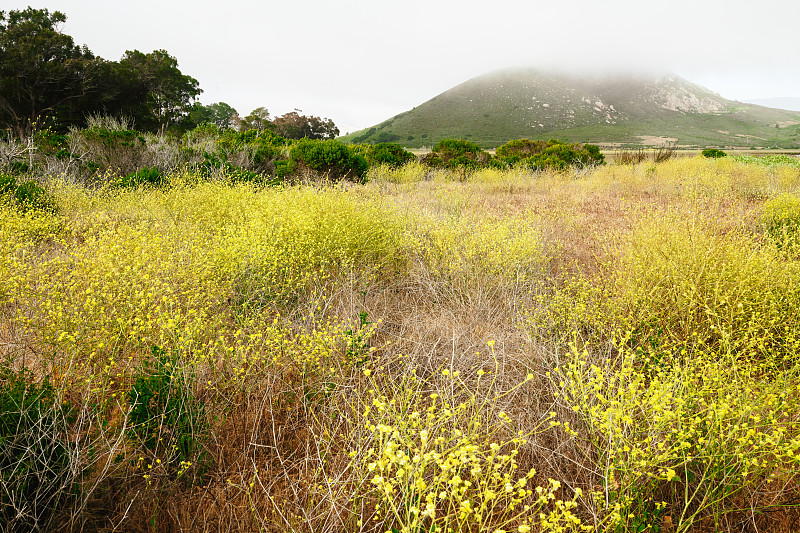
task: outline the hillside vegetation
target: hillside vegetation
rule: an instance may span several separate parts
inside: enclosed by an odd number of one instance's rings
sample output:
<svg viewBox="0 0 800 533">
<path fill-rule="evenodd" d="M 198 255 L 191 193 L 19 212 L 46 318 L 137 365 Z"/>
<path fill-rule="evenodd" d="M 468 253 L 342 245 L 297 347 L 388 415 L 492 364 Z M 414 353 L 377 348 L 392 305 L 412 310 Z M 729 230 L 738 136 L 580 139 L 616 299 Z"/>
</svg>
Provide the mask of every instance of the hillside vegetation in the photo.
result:
<svg viewBox="0 0 800 533">
<path fill-rule="evenodd" d="M 515 138 L 557 138 L 564 141 L 599 144 L 658 145 L 673 139 L 683 146 L 800 148 L 800 112 L 779 110 L 727 100 L 703 87 L 691 83 L 676 76 L 653 77 L 637 76 L 578 77 L 532 70 L 509 70 L 477 77 L 455 87 L 414 108 L 376 125 L 344 137 L 355 142 L 397 142 L 409 147 L 431 146 L 443 138 L 464 138 L 486 147 L 496 147 Z"/>
<path fill-rule="evenodd" d="M 10 530 L 124 531 L 508 531 L 777 531 L 796 530 L 800 444 L 800 167 L 790 159 L 698 158 L 560 171 L 483 168 L 468 172 L 416 164 L 370 167 L 364 184 L 264 187 L 183 170 L 137 186 L 91 188 L 41 176 L 38 181 L 51 201 L 43 206 L 2 192 L 6 204 L 0 212 L 0 367 L 1 431 L 0 521 Z"/>
</svg>

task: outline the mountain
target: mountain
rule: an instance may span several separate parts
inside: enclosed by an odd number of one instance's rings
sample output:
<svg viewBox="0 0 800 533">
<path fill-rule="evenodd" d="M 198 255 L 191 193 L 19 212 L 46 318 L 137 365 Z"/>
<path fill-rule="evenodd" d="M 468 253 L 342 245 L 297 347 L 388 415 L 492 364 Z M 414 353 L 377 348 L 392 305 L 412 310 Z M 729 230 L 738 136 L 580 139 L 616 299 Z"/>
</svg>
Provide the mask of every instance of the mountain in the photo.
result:
<svg viewBox="0 0 800 533">
<path fill-rule="evenodd" d="M 393 141 L 412 148 L 432 145 L 442 138 L 464 138 L 486 147 L 495 147 L 517 138 L 546 139 L 599 144 L 656 145 L 675 140 L 682 146 L 753 147 L 800 148 L 800 112 L 780 110 L 728 100 L 709 90 L 673 75 L 663 76 L 620 75 L 600 77 L 582 77 L 531 70 L 507 70 L 474 78 L 451 89 L 414 108 L 374 126 L 345 136 L 344 141 L 371 143 Z"/>
<path fill-rule="evenodd" d="M 745 102 L 761 106 L 786 110 L 800 111 L 800 98 L 792 97 L 772 97 L 774 98 L 751 99 L 745 100 Z"/>
</svg>

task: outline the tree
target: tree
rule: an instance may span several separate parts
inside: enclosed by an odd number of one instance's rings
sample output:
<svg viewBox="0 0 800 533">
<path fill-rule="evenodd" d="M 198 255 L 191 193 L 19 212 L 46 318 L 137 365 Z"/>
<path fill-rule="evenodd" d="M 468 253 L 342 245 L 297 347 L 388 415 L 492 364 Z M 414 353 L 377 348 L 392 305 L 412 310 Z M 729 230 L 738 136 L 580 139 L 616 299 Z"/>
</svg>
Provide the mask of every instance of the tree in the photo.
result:
<svg viewBox="0 0 800 533">
<path fill-rule="evenodd" d="M 138 86 L 146 97 L 142 103 L 131 113 L 139 129 L 164 131 L 168 126 L 176 123 L 187 114 L 191 108 L 191 103 L 202 91 L 197 80 L 190 76 L 182 74 L 178 67 L 177 60 L 164 50 L 156 50 L 148 54 L 135 50 L 127 51 L 119 63 L 125 82 L 133 87 Z"/>
<path fill-rule="evenodd" d="M 236 109 L 224 102 L 213 103 L 206 106 L 198 102 L 194 102 L 188 113 L 187 122 L 190 128 L 196 127 L 198 125 L 204 123 L 214 124 L 221 129 L 228 129 L 234 127 L 234 121 L 238 116 Z"/>
<path fill-rule="evenodd" d="M 260 131 L 269 130 L 273 130 L 274 126 L 270 119 L 270 112 L 264 107 L 259 107 L 250 112 L 250 114 L 243 118 L 237 117 L 234 121 L 236 127 L 239 131 L 256 130 Z"/>
<path fill-rule="evenodd" d="M 273 121 L 276 133 L 288 139 L 300 139 L 304 138 L 313 139 L 333 139 L 339 135 L 339 130 L 335 125 L 331 119 L 321 119 L 321 117 L 300 115 L 301 110 L 296 110 L 276 118 Z"/>
<path fill-rule="evenodd" d="M 7 13 L 0 11 L 0 123 L 3 127 L 10 128 L 19 136 L 30 133 L 40 117 L 55 116 L 63 108 L 84 97 L 93 86 L 100 61 L 96 59 L 88 48 L 75 45 L 72 37 L 61 33 L 60 27 L 66 20 L 66 15 L 57 11 L 51 13 L 46 9 L 34 9 L 29 7 L 22 11 L 12 10 Z"/>
</svg>

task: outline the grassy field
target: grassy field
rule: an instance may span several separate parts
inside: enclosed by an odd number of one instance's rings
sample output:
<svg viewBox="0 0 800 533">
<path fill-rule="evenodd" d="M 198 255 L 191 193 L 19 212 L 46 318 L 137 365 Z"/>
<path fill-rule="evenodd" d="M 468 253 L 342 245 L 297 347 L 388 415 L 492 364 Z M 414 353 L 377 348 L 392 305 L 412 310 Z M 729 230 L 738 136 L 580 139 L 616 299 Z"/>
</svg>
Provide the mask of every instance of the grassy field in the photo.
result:
<svg viewBox="0 0 800 533">
<path fill-rule="evenodd" d="M 411 164 L 400 169 L 372 168 L 368 184 L 255 189 L 175 174 L 162 189 L 92 190 L 51 179 L 58 214 L 4 207 L 0 213 L 0 390 L 4 439 L 0 520 L 10 530 L 132 531 L 485 532 L 569 531 L 798 531 L 800 456 L 800 167 L 787 162 L 691 158 L 557 173 L 485 170 L 464 177 Z"/>
</svg>

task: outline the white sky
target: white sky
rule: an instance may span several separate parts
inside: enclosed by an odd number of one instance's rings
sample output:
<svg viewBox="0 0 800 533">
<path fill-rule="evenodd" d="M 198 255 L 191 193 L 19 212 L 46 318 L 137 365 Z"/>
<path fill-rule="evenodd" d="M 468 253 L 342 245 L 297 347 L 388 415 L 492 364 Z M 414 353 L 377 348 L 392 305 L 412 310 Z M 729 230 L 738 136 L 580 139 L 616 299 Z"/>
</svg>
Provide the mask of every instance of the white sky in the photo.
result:
<svg viewBox="0 0 800 533">
<path fill-rule="evenodd" d="M 474 76 L 508 67 L 561 67 L 576 71 L 612 69 L 670 71 L 734 100 L 800 95 L 800 0 L 527 0 L 394 0 L 230 0 L 223 2 L 176 0 L 31 0 L 31 7 L 62 11 L 69 17 L 63 31 L 104 59 L 119 60 L 125 51 L 164 49 L 177 58 L 181 71 L 196 78 L 204 91 L 199 100 L 206 104 L 224 100 L 244 115 L 262 105 L 275 116 L 299 108 L 305 113 L 331 118 L 344 133 L 367 127 L 413 107 Z M 1 9 L 25 9 L 26 2 Z"/>
</svg>

